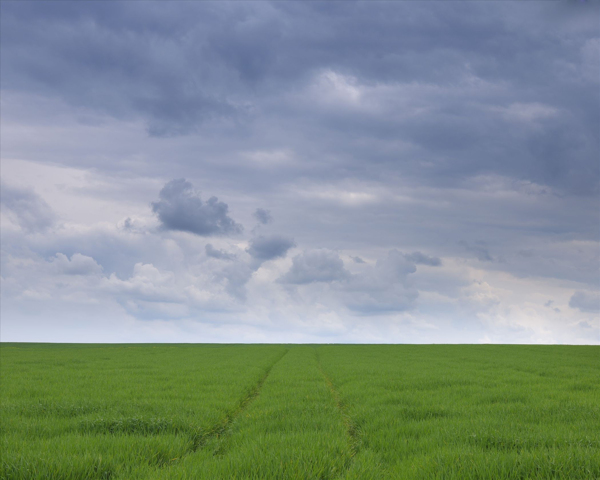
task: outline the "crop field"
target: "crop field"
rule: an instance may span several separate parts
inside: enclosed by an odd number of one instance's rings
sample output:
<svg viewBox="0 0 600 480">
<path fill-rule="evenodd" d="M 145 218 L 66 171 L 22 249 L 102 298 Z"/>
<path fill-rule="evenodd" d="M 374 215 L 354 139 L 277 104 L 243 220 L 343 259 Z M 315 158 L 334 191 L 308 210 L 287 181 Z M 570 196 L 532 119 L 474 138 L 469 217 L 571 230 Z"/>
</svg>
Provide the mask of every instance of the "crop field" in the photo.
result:
<svg viewBox="0 0 600 480">
<path fill-rule="evenodd" d="M 592 346 L 264 345 L 57 345 L 4 343 L 0 347 L 1 479 L 535 479 L 600 479 L 600 348 Z"/>
</svg>

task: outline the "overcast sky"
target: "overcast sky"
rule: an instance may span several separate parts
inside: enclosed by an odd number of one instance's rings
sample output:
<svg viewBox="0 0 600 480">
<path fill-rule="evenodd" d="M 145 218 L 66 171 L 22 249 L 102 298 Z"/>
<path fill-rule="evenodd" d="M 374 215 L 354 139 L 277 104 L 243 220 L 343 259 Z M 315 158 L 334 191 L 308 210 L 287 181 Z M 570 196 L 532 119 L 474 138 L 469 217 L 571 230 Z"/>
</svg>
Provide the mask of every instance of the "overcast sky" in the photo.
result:
<svg viewBox="0 0 600 480">
<path fill-rule="evenodd" d="M 497 2 L 99 2 L 1 1 L 1 17 L 2 341 L 133 342 L 600 343 L 600 67 L 600 17 L 598 1 Z"/>
</svg>

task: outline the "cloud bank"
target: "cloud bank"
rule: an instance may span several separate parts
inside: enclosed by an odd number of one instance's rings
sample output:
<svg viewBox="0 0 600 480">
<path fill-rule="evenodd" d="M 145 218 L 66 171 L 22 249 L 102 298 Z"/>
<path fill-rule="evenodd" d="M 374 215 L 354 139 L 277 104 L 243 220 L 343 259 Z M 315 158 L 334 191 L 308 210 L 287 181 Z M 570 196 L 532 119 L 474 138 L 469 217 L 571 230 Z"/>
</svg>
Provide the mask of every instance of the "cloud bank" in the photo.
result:
<svg viewBox="0 0 600 480">
<path fill-rule="evenodd" d="M 600 115 L 598 2 L 328 2 L 49 2 L 1 2 L 2 170 L 2 340 L 209 341 L 600 343 L 599 283 L 600 257 Z"/>
</svg>

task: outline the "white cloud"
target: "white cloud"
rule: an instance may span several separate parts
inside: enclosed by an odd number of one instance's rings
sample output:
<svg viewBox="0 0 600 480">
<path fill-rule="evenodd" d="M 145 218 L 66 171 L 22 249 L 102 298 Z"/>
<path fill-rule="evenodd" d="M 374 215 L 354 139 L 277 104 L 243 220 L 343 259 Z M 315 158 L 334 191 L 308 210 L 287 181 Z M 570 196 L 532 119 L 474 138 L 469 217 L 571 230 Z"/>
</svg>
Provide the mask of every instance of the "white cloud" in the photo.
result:
<svg viewBox="0 0 600 480">
<path fill-rule="evenodd" d="M 338 105 L 345 106 L 359 106 L 362 98 L 362 90 L 355 77 L 341 74 L 331 70 L 325 70 L 317 75 L 311 89 L 315 99 L 321 104 L 334 106 Z"/>
</svg>

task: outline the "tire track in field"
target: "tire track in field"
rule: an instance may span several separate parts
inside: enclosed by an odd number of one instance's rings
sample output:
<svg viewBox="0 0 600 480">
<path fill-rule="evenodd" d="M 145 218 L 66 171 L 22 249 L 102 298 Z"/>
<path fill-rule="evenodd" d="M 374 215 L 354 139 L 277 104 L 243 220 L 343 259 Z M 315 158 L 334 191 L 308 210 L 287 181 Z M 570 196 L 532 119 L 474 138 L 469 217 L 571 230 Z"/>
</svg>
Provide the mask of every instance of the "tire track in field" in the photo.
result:
<svg viewBox="0 0 600 480">
<path fill-rule="evenodd" d="M 262 377 L 259 380 L 240 401 L 236 409 L 226 414 L 222 420 L 208 429 L 194 435 L 191 453 L 195 452 L 207 444 L 210 440 L 222 436 L 249 405 L 259 394 L 261 388 L 268 377 L 273 367 L 283 359 L 290 349 L 286 349 L 284 353 L 277 358 L 266 370 Z"/>
<path fill-rule="evenodd" d="M 324 379 L 329 389 L 339 411 L 345 426 L 350 450 L 350 458 L 345 465 L 345 470 L 348 471 L 360 449 L 362 442 L 360 432 L 358 427 L 348 412 L 348 408 L 341 397 L 330 378 L 323 369 L 317 349 L 315 349 L 315 353 L 317 360 L 318 368 Z"/>
</svg>

